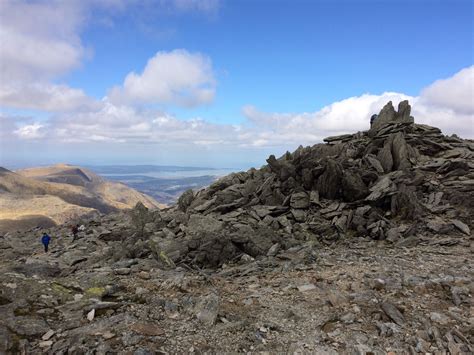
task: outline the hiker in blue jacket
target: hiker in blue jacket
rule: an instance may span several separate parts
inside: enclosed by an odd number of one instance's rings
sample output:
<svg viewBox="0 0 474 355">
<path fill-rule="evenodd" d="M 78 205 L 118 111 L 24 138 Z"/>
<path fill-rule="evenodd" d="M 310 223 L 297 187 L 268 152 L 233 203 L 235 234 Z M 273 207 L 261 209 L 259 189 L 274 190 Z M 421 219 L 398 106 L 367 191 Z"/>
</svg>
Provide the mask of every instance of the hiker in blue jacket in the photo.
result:
<svg viewBox="0 0 474 355">
<path fill-rule="evenodd" d="M 51 238 L 45 231 L 41 239 L 43 246 L 44 244 L 44 249 L 46 253 L 48 252 L 48 248 Z"/>
<path fill-rule="evenodd" d="M 378 116 L 377 114 L 373 114 L 370 119 L 370 124 L 371 128 L 374 122 L 378 117 Z"/>
</svg>

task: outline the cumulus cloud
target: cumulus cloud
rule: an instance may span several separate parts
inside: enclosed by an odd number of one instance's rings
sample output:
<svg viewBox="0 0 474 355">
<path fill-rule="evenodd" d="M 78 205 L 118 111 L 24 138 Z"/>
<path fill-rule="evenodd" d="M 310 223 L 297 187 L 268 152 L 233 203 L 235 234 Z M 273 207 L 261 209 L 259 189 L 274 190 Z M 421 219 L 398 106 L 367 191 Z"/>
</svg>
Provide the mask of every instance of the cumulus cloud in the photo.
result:
<svg viewBox="0 0 474 355">
<path fill-rule="evenodd" d="M 85 94 L 83 90 L 71 88 L 66 85 L 59 85 L 44 83 L 31 83 L 33 84 L 5 85 L 0 85 L 0 104 L 10 107 L 25 109 L 34 109 L 46 111 L 64 111 L 89 110 L 97 107 L 101 104 Z"/>
<path fill-rule="evenodd" d="M 65 1 L 0 1 L 0 61 L 0 105 L 7 107 L 53 111 L 75 110 L 95 105 L 94 100 L 90 98 L 80 89 L 71 88 L 66 85 L 53 84 L 52 80 L 80 66 L 86 55 L 87 51 L 80 39 L 80 32 L 86 20 L 88 6 L 92 6 L 95 2 Z"/>
<path fill-rule="evenodd" d="M 127 106 L 117 106 L 107 101 L 100 110 L 80 113 L 73 115 L 58 115 L 51 122 L 50 134 L 54 139 L 66 143 L 77 142 L 101 141 L 136 144 L 155 144 L 167 147 L 171 146 L 212 145 L 223 143 L 227 139 L 231 138 L 236 129 L 228 126 L 209 123 L 199 118 L 188 120 L 181 120 L 164 112 L 152 111 L 143 111 Z"/>
<path fill-rule="evenodd" d="M 168 52 L 159 52 L 148 61 L 143 71 L 139 74 L 132 72 L 127 75 L 122 86 L 113 88 L 108 96 L 111 101 L 117 103 L 147 103 L 176 104 L 184 106 L 194 106 L 211 102 L 215 95 L 215 80 L 210 59 L 202 54 L 189 52 L 181 49 Z"/>
<path fill-rule="evenodd" d="M 426 105 L 432 105 L 441 108 L 452 110 L 461 114 L 474 114 L 474 65 L 460 71 L 450 78 L 437 80 L 422 91 L 420 95 L 423 103 Z"/>
<path fill-rule="evenodd" d="M 60 75 L 80 65 L 85 53 L 85 49 L 80 40 L 79 31 L 84 21 L 84 12 L 79 2 L 73 1 L 30 2 L 22 1 L 0 1 L 0 36 L 2 40 L 0 46 L 0 76 L 3 82 L 11 82 L 47 79 Z"/>
<path fill-rule="evenodd" d="M 350 133 L 369 129 L 369 117 L 380 110 L 388 101 L 392 101 L 396 104 L 400 101 L 413 98 L 400 93 L 387 92 L 380 95 L 373 95 L 367 94 L 342 100 L 324 107 L 320 111 L 305 113 L 270 113 L 262 112 L 252 106 L 244 106 L 242 110 L 243 114 L 256 129 L 254 145 L 276 145 L 284 143 L 288 145 L 303 144 L 309 144 L 320 141 L 326 136 Z"/>
<path fill-rule="evenodd" d="M 42 138 L 44 137 L 46 133 L 43 125 L 39 123 L 32 123 L 34 124 L 25 125 L 12 132 L 21 138 L 24 139 L 37 139 Z"/>
</svg>

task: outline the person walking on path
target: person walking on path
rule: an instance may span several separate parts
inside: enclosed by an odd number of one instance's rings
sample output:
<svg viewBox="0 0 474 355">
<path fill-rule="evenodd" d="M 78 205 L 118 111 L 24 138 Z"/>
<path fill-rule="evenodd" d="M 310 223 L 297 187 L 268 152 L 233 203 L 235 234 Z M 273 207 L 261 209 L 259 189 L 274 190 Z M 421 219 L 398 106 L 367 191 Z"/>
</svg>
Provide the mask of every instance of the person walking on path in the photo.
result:
<svg viewBox="0 0 474 355">
<path fill-rule="evenodd" d="M 74 242 L 76 240 L 78 232 L 79 232 L 79 225 L 75 224 L 77 225 L 72 226 L 71 230 L 73 235 L 73 239 L 72 242 Z"/>
<path fill-rule="evenodd" d="M 371 128 L 372 126 L 375 121 L 376 119 L 377 121 L 378 116 L 377 114 L 373 114 L 370 119 L 370 124 Z"/>
<path fill-rule="evenodd" d="M 46 232 L 42 235 L 41 241 L 44 247 L 45 253 L 49 252 L 48 251 L 48 248 L 51 238 Z"/>
</svg>

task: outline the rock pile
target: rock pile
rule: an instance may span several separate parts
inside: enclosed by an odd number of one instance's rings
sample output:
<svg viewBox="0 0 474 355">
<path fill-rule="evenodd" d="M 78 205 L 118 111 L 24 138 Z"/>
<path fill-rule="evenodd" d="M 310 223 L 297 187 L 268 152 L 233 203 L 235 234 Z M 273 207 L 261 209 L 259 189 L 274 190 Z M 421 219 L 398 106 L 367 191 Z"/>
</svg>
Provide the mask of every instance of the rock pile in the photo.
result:
<svg viewBox="0 0 474 355">
<path fill-rule="evenodd" d="M 474 142 L 453 136 L 444 136 L 439 129 L 420 124 L 415 124 L 407 101 L 402 101 L 396 112 L 391 102 L 384 106 L 369 131 L 325 138 L 325 143 L 307 147 L 300 146 L 293 154 L 288 152 L 278 159 L 272 155 L 267 160 L 268 166 L 225 176 L 207 188 L 195 193 L 190 190 L 183 194 L 175 207 L 156 213 L 152 227 L 151 245 L 155 255 L 167 255 L 172 263 L 183 262 L 206 266 L 219 266 L 244 253 L 256 258 L 278 248 L 286 249 L 303 241 L 314 239 L 332 241 L 345 236 L 366 237 L 393 242 L 417 233 L 446 233 L 457 228 L 468 234 L 474 198 Z"/>
</svg>

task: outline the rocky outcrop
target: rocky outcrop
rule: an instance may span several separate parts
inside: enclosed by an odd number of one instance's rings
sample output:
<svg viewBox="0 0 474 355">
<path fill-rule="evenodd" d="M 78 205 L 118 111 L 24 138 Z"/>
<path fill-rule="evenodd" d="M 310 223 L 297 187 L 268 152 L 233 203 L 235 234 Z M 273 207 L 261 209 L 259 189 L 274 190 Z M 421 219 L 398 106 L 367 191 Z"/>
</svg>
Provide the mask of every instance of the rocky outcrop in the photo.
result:
<svg viewBox="0 0 474 355">
<path fill-rule="evenodd" d="M 195 192 L 189 191 L 182 195 L 177 206 L 156 214 L 168 224 L 159 224 L 157 235 L 163 235 L 163 230 L 171 230 L 171 236 L 183 246 L 180 253 L 172 252 L 173 262 L 180 261 L 215 267 L 222 265 L 243 253 L 255 257 L 266 255 L 275 243 L 283 250 L 304 240 L 322 240 L 331 241 L 349 235 L 394 241 L 414 232 L 427 229 L 425 221 L 429 221 L 441 213 L 467 221 L 473 195 L 473 141 L 443 136 L 437 128 L 416 124 L 410 115 L 411 109 L 407 101 L 402 101 L 396 112 L 391 102 L 384 106 L 369 131 L 325 138 L 325 144 L 317 144 L 311 147 L 300 147 L 293 153 L 288 152 L 279 158 L 271 155 L 264 167 L 226 176 L 205 189 Z M 396 228 L 402 222 L 412 226 L 404 232 Z"/>
<path fill-rule="evenodd" d="M 374 134 L 376 132 L 389 125 L 396 123 L 405 123 L 410 124 L 414 122 L 413 116 L 410 116 L 411 111 L 411 107 L 408 101 L 406 100 L 400 102 L 398 107 L 398 111 L 395 110 L 391 101 L 386 104 L 380 112 L 377 117 L 374 121 L 371 128 L 370 133 Z"/>
</svg>

